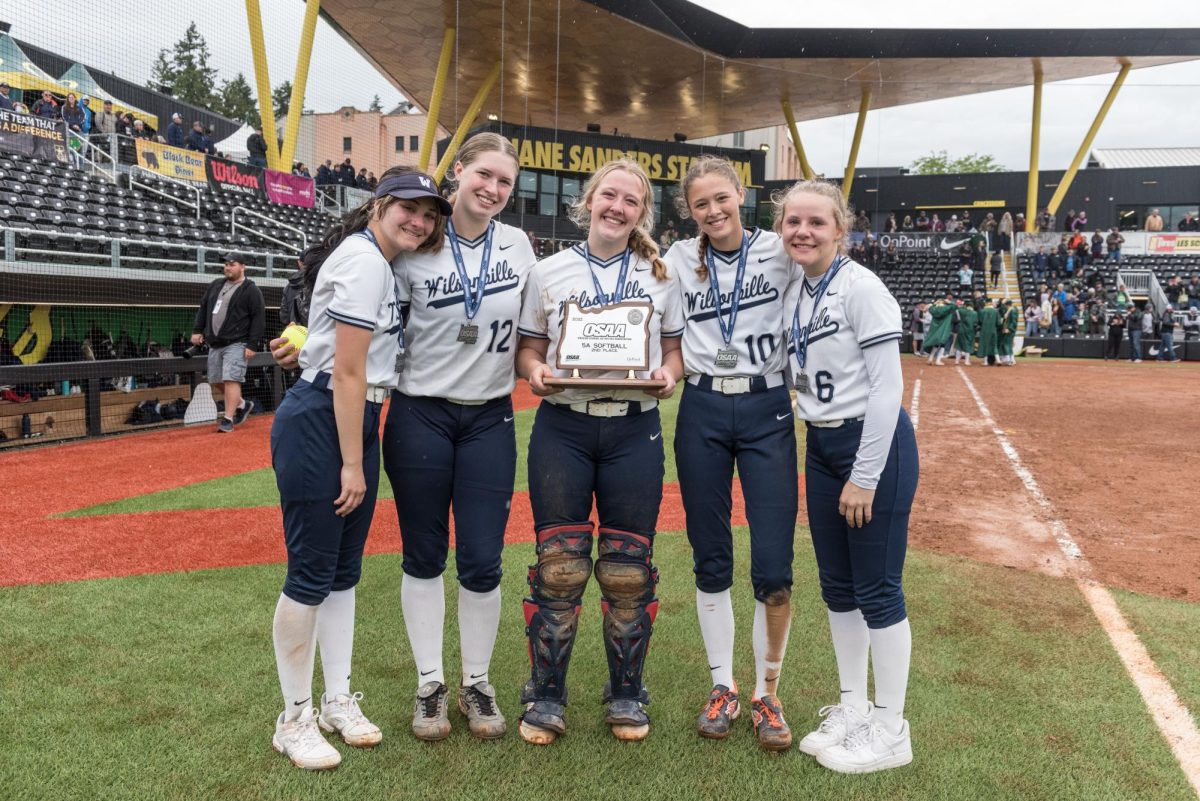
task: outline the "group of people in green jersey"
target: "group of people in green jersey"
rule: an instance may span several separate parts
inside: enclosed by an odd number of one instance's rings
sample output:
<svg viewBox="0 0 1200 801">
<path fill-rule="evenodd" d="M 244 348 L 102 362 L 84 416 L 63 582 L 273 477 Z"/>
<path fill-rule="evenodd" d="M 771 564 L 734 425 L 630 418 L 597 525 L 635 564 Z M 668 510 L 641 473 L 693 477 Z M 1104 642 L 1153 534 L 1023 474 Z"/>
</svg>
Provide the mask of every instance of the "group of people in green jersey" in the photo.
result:
<svg viewBox="0 0 1200 801">
<path fill-rule="evenodd" d="M 981 295 L 971 299 L 955 299 L 951 292 L 944 297 L 931 303 L 927 312 L 930 318 L 924 338 L 923 349 L 931 365 L 943 365 L 945 356 L 952 354 L 956 364 L 964 362 L 970 366 L 972 354 L 990 365 L 1014 365 L 1014 341 L 1020 322 L 1020 310 L 1008 298 L 991 301 Z"/>
</svg>

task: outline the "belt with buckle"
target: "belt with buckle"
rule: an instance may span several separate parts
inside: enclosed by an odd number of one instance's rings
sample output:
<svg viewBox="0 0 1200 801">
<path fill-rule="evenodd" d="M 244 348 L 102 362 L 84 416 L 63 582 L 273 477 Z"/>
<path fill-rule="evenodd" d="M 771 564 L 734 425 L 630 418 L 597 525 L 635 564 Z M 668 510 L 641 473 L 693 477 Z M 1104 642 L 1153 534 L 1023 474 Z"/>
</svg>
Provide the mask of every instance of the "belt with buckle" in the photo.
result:
<svg viewBox="0 0 1200 801">
<path fill-rule="evenodd" d="M 301 378 L 309 382 L 317 389 L 329 389 L 332 377 L 329 372 L 309 368 L 302 373 Z M 367 384 L 364 400 L 376 404 L 382 404 L 390 395 L 391 387 Z"/>
<path fill-rule="evenodd" d="M 847 423 L 854 422 L 861 422 L 865 417 L 857 417 L 855 418 L 841 419 L 825 421 L 806 421 L 808 426 L 819 428 L 839 428 Z"/>
<path fill-rule="evenodd" d="M 636 401 L 594 400 L 590 401 L 567 404 L 557 404 L 574 412 L 596 417 L 610 418 L 617 417 L 629 417 L 653 410 L 658 405 L 656 400 Z"/>
<path fill-rule="evenodd" d="M 491 402 L 492 399 L 476 400 L 457 399 L 451 398 L 444 399 L 456 405 L 469 406 L 481 406 Z"/>
<path fill-rule="evenodd" d="M 750 393 L 761 393 L 784 385 L 783 372 L 760 376 L 729 376 L 723 377 L 704 374 L 693 374 L 687 378 L 687 383 L 701 390 L 714 393 L 728 395 L 736 395 Z"/>
</svg>

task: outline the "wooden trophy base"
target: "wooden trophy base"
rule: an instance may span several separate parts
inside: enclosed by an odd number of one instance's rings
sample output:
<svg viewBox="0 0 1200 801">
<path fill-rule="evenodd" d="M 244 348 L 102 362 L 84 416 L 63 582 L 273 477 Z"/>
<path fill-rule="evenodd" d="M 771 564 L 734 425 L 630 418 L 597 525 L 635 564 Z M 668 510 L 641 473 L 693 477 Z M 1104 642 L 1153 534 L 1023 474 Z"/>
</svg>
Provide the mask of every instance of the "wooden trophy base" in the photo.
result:
<svg viewBox="0 0 1200 801">
<path fill-rule="evenodd" d="M 656 389 L 665 387 L 667 382 L 662 379 L 641 379 L 634 377 L 634 371 L 630 371 L 628 378 L 591 378 L 581 377 L 578 370 L 573 370 L 571 376 L 565 377 L 551 377 L 543 379 L 543 383 L 547 386 L 566 388 L 597 388 L 619 390 L 637 390 Z"/>
</svg>

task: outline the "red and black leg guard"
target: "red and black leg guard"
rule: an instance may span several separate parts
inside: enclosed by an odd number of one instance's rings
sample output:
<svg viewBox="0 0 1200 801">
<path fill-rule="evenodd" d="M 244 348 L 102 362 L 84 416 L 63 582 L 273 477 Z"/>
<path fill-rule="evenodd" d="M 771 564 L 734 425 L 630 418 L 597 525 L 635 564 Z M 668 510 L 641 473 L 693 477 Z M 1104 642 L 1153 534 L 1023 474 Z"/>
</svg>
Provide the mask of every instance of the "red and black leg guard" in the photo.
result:
<svg viewBox="0 0 1200 801">
<path fill-rule="evenodd" d="M 652 537 L 608 528 L 600 528 L 596 576 L 602 591 L 604 639 L 610 674 L 607 700 L 637 700 L 648 704 L 649 699 L 642 682 L 642 674 L 658 604 L 655 594 L 658 574 L 652 563 Z"/>
<path fill-rule="evenodd" d="M 566 675 L 580 612 L 582 595 L 591 572 L 592 524 L 588 522 L 547 528 L 536 532 L 538 563 L 529 567 L 530 597 L 523 602 L 531 665 L 531 677 L 523 694 L 522 702 L 551 701 L 566 704 Z"/>
</svg>

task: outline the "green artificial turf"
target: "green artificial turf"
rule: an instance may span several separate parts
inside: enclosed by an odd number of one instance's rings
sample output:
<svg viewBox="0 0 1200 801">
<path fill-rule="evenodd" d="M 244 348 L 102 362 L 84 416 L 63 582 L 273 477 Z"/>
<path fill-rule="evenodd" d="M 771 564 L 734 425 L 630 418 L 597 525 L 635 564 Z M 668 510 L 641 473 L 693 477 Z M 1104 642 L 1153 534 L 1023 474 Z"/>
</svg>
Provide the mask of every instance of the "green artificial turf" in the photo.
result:
<svg viewBox="0 0 1200 801">
<path fill-rule="evenodd" d="M 296 769 L 269 748 L 273 721 L 281 705 L 269 632 L 284 567 L 273 565 L 0 589 L 5 635 L 0 654 L 0 700 L 9 722 L 0 732 L 1 798 L 24 799 L 438 799 L 863 799 L 1186 799 L 1191 791 L 1111 648 L 1072 582 L 921 552 L 910 553 L 906 582 L 915 641 L 908 709 L 916 756 L 913 766 L 861 778 L 831 774 L 797 751 L 772 756 L 757 749 L 746 718 L 726 742 L 702 740 L 692 728 L 710 684 L 695 615 L 690 552 L 682 533 L 662 533 L 656 546 L 662 604 L 645 676 L 654 700 L 652 734 L 644 743 L 618 744 L 603 725 L 600 692 L 606 676 L 596 589 L 590 586 L 570 674 L 569 733 L 549 749 L 527 746 L 515 733 L 490 743 L 472 740 L 456 711 L 452 737 L 438 745 L 416 742 L 407 731 L 416 681 L 399 608 L 399 556 L 367 557 L 359 590 L 354 689 L 365 692 L 364 709 L 384 730 L 384 743 L 372 752 L 338 746 L 346 760 L 333 774 L 308 774 Z M 808 539 L 801 528 L 797 541 L 795 615 L 780 694 L 798 735 L 815 724 L 817 707 L 837 699 L 836 675 Z M 519 687 L 528 674 L 520 602 L 532 546 L 522 544 L 506 549 L 503 618 L 491 674 L 503 711 L 515 724 Z M 739 528 L 734 603 L 738 621 L 737 676 L 745 691 L 752 687 L 751 617 L 745 530 Z M 1195 630 L 1195 612 L 1123 593 L 1122 601 L 1152 644 L 1158 632 Z M 446 675 L 457 679 L 458 648 L 452 571 L 447 573 Z M 1194 643 L 1176 654 L 1195 665 Z"/>
</svg>

